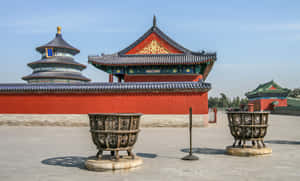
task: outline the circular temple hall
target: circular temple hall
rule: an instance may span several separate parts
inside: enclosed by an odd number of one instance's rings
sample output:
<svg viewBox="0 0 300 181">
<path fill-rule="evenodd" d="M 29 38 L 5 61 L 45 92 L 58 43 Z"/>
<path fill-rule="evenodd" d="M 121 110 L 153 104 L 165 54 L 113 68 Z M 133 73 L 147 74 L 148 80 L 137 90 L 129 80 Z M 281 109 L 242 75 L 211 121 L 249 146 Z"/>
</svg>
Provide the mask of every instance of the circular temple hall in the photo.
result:
<svg viewBox="0 0 300 181">
<path fill-rule="evenodd" d="M 25 77 L 21 78 L 29 83 L 73 83 L 88 82 L 91 80 L 81 74 L 81 71 L 86 68 L 86 66 L 75 61 L 73 57 L 81 51 L 75 48 L 66 42 L 62 37 L 61 31 L 61 27 L 58 25 L 56 35 L 54 39 L 48 43 L 44 45 L 37 47 L 36 49 L 41 55 L 41 59 L 30 63 L 29 62 L 28 66 L 33 69 L 33 73 L 27 76 L 23 76 Z"/>
</svg>

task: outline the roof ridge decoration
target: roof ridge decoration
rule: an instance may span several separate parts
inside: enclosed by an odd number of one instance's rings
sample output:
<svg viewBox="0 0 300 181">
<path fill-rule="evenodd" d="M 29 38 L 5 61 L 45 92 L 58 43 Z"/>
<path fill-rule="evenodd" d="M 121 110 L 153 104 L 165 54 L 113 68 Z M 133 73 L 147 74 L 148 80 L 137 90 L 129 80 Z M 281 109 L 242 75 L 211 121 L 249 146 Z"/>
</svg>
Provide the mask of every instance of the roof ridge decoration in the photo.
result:
<svg viewBox="0 0 300 181">
<path fill-rule="evenodd" d="M 57 26 L 57 34 L 61 34 L 61 28 L 62 30 L 61 26 Z"/>
<path fill-rule="evenodd" d="M 154 14 L 153 19 L 153 27 L 156 27 L 156 16 Z"/>
</svg>

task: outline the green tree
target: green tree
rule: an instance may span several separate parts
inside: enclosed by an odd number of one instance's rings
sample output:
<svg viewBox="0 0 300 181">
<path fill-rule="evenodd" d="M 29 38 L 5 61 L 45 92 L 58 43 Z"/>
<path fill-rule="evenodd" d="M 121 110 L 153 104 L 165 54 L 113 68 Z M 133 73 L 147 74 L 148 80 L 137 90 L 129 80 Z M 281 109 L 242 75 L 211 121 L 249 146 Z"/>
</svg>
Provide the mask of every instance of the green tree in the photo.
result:
<svg viewBox="0 0 300 181">
<path fill-rule="evenodd" d="M 229 100 L 225 94 L 224 93 L 220 93 L 221 98 L 220 99 L 220 107 L 229 107 Z"/>
<path fill-rule="evenodd" d="M 300 95 L 300 88 L 295 88 L 297 89 L 292 89 L 294 90 L 290 91 L 288 96 L 291 97 L 299 97 Z"/>
<path fill-rule="evenodd" d="M 217 107 L 221 108 L 225 108 L 232 107 L 236 108 L 240 107 L 241 104 L 246 104 L 248 103 L 248 99 L 246 98 L 241 98 L 238 96 L 231 99 L 227 97 L 223 92 L 222 94 L 221 92 L 220 97 L 209 97 L 208 102 L 209 109 L 210 108 Z"/>
</svg>

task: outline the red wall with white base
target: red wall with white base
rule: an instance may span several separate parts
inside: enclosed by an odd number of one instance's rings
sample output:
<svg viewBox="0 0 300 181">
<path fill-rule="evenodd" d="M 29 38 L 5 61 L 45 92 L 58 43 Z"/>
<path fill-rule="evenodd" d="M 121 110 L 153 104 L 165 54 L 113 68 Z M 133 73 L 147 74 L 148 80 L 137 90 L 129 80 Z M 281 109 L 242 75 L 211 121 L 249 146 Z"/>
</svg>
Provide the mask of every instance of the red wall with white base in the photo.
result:
<svg viewBox="0 0 300 181">
<path fill-rule="evenodd" d="M 208 103 L 207 92 L 188 92 L 184 93 L 180 92 L 162 92 L 160 93 L 107 93 L 91 94 L 85 93 L 81 94 L 77 93 L 55 94 L 11 94 L 0 94 L 0 113 L 5 114 L 74 114 L 103 113 L 132 113 L 155 114 L 188 114 L 189 107 L 193 107 L 193 114 L 208 114 Z"/>
</svg>

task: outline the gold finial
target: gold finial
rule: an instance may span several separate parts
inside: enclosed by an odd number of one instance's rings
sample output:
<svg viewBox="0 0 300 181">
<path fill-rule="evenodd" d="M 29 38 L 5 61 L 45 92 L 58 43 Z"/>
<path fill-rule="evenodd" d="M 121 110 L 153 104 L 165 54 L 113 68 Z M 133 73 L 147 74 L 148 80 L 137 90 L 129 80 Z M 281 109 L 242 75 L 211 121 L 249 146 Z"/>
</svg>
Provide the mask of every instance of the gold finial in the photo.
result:
<svg viewBox="0 0 300 181">
<path fill-rule="evenodd" d="M 61 26 L 57 26 L 57 34 L 61 34 Z"/>
</svg>

